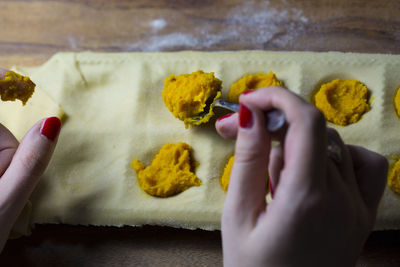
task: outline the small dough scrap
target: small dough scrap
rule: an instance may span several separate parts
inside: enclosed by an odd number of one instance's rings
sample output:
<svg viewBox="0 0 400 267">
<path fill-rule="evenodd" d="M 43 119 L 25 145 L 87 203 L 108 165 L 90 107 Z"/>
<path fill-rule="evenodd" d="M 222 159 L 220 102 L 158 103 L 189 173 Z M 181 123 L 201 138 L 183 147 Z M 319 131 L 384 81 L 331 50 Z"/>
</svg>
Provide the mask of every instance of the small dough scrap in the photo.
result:
<svg viewBox="0 0 400 267">
<path fill-rule="evenodd" d="M 166 78 L 164 84 L 164 89 L 162 93 L 163 100 L 165 104 L 175 117 L 183 121 L 184 121 L 186 129 L 190 125 L 198 125 L 207 122 L 214 114 L 212 109 L 214 101 L 221 96 L 222 81 L 214 77 L 214 73 L 205 73 L 199 69 L 198 71 L 191 74 L 183 74 L 176 76 L 173 74 Z"/>
<path fill-rule="evenodd" d="M 368 91 L 365 85 L 356 80 L 346 80 L 336 79 L 328 83 L 323 84 L 315 96 L 315 106 L 322 111 L 327 120 L 341 126 L 345 126 L 356 122 L 360 120 L 363 114 L 370 110 L 370 106 L 368 102 Z"/>
<path fill-rule="evenodd" d="M 226 192 L 228 189 L 230 179 L 231 171 L 233 166 L 234 160 L 234 156 L 231 156 L 229 159 L 227 164 L 225 165 L 223 174 L 220 179 L 220 184 L 223 190 Z"/>
<path fill-rule="evenodd" d="M 36 87 L 35 93 L 26 105 L 24 106 L 16 102 L 8 101 L 10 102 L 4 102 L 0 104 L 0 123 L 9 129 L 18 140 L 21 140 L 30 128 L 37 122 L 42 119 L 47 117 L 56 116 L 64 121 L 65 115 L 64 111 L 57 102 L 56 102 L 43 90 L 39 87 Z"/>
<path fill-rule="evenodd" d="M 32 95 L 35 89 L 35 84 L 31 81 L 29 77 L 23 76 L 13 71 L 9 71 L 3 74 L 0 74 L 0 95 L 2 101 L 14 101 L 18 98 L 24 106 L 28 100 Z"/>
<path fill-rule="evenodd" d="M 181 142 L 175 145 L 171 143 L 164 145 L 152 161 L 151 165 L 147 167 L 141 162 L 137 158 L 133 161 L 131 166 L 137 173 L 139 186 L 147 193 L 153 196 L 160 197 L 169 197 L 180 193 L 193 186 L 200 186 L 202 183 L 193 172 L 194 166 L 191 156 L 192 148 L 186 143 Z"/>
<path fill-rule="evenodd" d="M 392 190 L 398 194 L 400 194 L 400 159 L 397 159 L 391 166 L 389 171 L 387 184 Z"/>
<path fill-rule="evenodd" d="M 251 91 L 265 87 L 274 86 L 283 86 L 283 82 L 278 79 L 274 73 L 271 71 L 267 74 L 262 73 L 245 75 L 237 81 L 231 85 L 228 95 L 228 101 L 236 103 L 240 102 L 239 101 L 239 96 L 244 92 Z"/>
<path fill-rule="evenodd" d="M 394 104 L 396 112 L 399 118 L 400 118 L 400 87 L 399 87 L 395 95 L 394 100 Z"/>
</svg>

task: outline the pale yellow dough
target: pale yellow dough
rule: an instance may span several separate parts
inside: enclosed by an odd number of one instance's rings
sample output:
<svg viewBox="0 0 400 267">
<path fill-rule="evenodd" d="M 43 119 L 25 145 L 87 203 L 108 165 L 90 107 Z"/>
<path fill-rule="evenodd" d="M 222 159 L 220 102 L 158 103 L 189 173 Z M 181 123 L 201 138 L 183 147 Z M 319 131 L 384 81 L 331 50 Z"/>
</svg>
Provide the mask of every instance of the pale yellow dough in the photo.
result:
<svg viewBox="0 0 400 267">
<path fill-rule="evenodd" d="M 34 93 L 31 98 L 24 107 L 21 103 L 16 101 L 10 102 L 0 102 L 0 123 L 7 126 L 7 127 L 14 135 L 20 141 L 27 131 L 38 121 L 44 118 L 51 116 L 57 116 L 60 118 L 64 118 L 64 113 L 59 104 L 54 101 L 48 94 L 39 87 L 37 87 Z"/>
<path fill-rule="evenodd" d="M 336 128 L 346 142 L 365 146 L 388 157 L 400 153 L 400 123 L 393 107 L 393 94 L 400 83 L 400 56 L 368 54 L 242 51 L 209 53 L 193 52 L 165 53 L 126 53 L 116 54 L 94 53 L 67 53 L 57 54 L 42 66 L 34 69 L 24 69 L 34 82 L 61 105 L 68 117 L 64 124 L 54 156 L 32 197 L 32 211 L 24 217 L 29 219 L 29 224 L 54 223 L 109 225 L 115 226 L 153 224 L 187 228 L 220 229 L 220 217 L 226 194 L 218 183 L 228 156 L 233 154 L 234 143 L 218 136 L 213 125 L 209 124 L 197 128 L 186 130 L 182 122 L 173 117 L 163 103 L 161 95 L 164 79 L 172 73 L 190 73 L 200 69 L 206 72 L 212 72 L 223 81 L 222 98 L 226 98 L 230 85 L 245 74 L 258 73 L 267 69 L 273 71 L 287 87 L 308 101 L 318 86 L 335 78 L 360 80 L 367 86 L 373 99 L 370 111 L 357 123 L 344 127 L 330 126 Z M 178 195 L 164 199 L 148 196 L 138 186 L 135 172 L 129 166 L 135 157 L 149 163 L 162 145 L 170 142 L 185 142 L 193 147 L 194 157 L 200 162 L 195 174 L 204 183 L 197 187 L 192 187 Z M 387 189 L 378 212 L 376 229 L 400 229 L 400 198 Z M 36 121 L 36 117 L 22 123 L 24 116 L 14 115 L 14 106 L 0 113 L 0 119 L 11 116 L 10 123 L 31 125 Z M 13 130 L 19 138 L 25 130 L 17 127 Z M 33 97 L 27 104 L 35 102 Z"/>
</svg>

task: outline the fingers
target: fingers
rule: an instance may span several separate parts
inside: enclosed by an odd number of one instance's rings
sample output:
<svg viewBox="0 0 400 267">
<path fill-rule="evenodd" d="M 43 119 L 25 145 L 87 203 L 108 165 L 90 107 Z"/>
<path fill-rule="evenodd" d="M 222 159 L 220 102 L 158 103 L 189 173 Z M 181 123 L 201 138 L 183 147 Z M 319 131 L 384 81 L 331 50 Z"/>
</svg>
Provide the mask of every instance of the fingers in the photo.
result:
<svg viewBox="0 0 400 267">
<path fill-rule="evenodd" d="M 5 171 L 8 167 L 14 154 L 17 149 L 19 143 L 18 142 L 12 133 L 5 127 L 1 124 L 0 125 L 0 177 L 2 176 Z"/>
<path fill-rule="evenodd" d="M 270 109 L 275 108 L 282 110 L 285 114 L 288 127 L 284 141 L 284 159 L 285 165 L 283 171 L 287 177 L 293 177 L 290 182 L 290 186 L 294 188 L 299 186 L 322 185 L 326 182 L 324 178 L 326 175 L 326 157 L 320 157 L 326 154 L 327 139 L 326 134 L 326 125 L 325 120 L 321 112 L 316 108 L 289 91 L 283 88 L 277 87 L 268 87 L 270 88 L 260 89 L 248 94 L 240 96 L 242 100 L 256 108 L 266 111 Z"/>
<path fill-rule="evenodd" d="M 238 130 L 238 113 L 233 113 L 219 118 L 216 122 L 215 126 L 217 131 L 223 138 L 228 139 L 232 139 L 230 140 L 236 139 Z"/>
<path fill-rule="evenodd" d="M 370 212 L 373 214 L 375 214 L 386 184 L 388 167 L 388 163 L 385 157 L 361 147 L 358 146 L 348 145 L 348 148 L 352 158 L 356 178 L 361 196 Z"/>
<path fill-rule="evenodd" d="M 270 147 L 270 139 L 264 127 L 264 120 L 262 111 L 255 109 L 248 105 L 241 102 L 239 110 L 239 125 L 235 150 L 235 156 L 234 163 L 231 174 L 229 187 L 223 213 L 223 227 L 233 222 L 236 226 L 242 226 L 242 229 L 249 229 L 255 224 L 260 212 L 264 210 L 266 205 L 265 198 L 267 186 L 267 170 Z"/>
<path fill-rule="evenodd" d="M 269 186 L 271 194 L 271 197 L 273 197 L 274 193 L 277 189 L 279 181 L 280 173 L 283 167 L 283 154 L 282 147 L 283 146 L 279 145 L 274 147 L 271 150 L 270 156 L 269 171 L 269 182 L 270 182 Z"/>
<path fill-rule="evenodd" d="M 328 137 L 335 145 L 339 146 L 341 158 L 340 162 L 333 162 L 333 164 L 338 170 L 340 174 L 341 180 L 354 192 L 356 192 L 358 186 L 355 180 L 355 174 L 354 174 L 352 158 L 347 146 L 346 146 L 338 133 L 335 129 L 329 128 L 327 129 Z M 339 177 L 330 177 L 335 180 Z"/>
<path fill-rule="evenodd" d="M 0 180 L 0 225 L 8 225 L 10 228 L 5 227 L 1 232 L 9 230 L 25 204 L 43 172 L 47 166 L 56 144 L 61 125 L 60 119 L 53 117 L 41 121 L 34 125 L 27 133 L 22 140 L 8 168 Z"/>
<path fill-rule="evenodd" d="M 221 136 L 226 139 L 235 140 L 237 136 L 238 128 L 238 113 L 231 113 L 218 119 L 215 124 L 216 130 L 219 134 Z M 285 126 L 275 132 L 270 133 L 272 140 L 277 141 L 282 141 L 286 133 L 286 128 Z"/>
</svg>

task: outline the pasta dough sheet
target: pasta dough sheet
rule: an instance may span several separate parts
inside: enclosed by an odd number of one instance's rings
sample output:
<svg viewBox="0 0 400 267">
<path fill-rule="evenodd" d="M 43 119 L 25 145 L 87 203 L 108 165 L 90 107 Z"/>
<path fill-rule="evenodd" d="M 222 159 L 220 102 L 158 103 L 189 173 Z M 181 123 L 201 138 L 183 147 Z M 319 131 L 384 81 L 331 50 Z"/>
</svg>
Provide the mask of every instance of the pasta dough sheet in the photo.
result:
<svg viewBox="0 0 400 267">
<path fill-rule="evenodd" d="M 220 229 L 220 220 L 225 194 L 218 183 L 224 166 L 234 150 L 234 142 L 221 139 L 215 131 L 213 122 L 195 128 L 185 129 L 184 123 L 174 117 L 164 105 L 161 95 L 164 79 L 171 74 L 191 73 L 200 69 L 206 72 L 212 72 L 223 81 L 223 98 L 227 97 L 230 85 L 245 74 L 273 71 L 288 88 L 308 101 L 321 84 L 337 78 L 360 80 L 370 90 L 372 101 L 370 111 L 358 122 L 345 127 L 330 125 L 338 130 L 346 142 L 364 146 L 385 155 L 388 159 L 400 153 L 400 123 L 393 106 L 393 96 L 400 83 L 400 56 L 371 54 L 336 53 L 240 51 L 235 52 L 120 53 L 59 53 L 39 68 L 20 68 L 28 76 L 53 99 L 61 105 L 67 115 L 53 159 L 31 198 L 32 206 L 20 218 L 26 222 L 19 225 L 54 223 L 115 226 L 152 224 L 187 228 Z M 148 164 L 163 145 L 169 142 L 186 142 L 194 148 L 194 159 L 200 163 L 195 174 L 203 181 L 201 186 L 193 187 L 173 197 L 157 198 L 149 196 L 138 187 L 136 174 L 129 166 L 135 157 Z M 400 198 L 387 188 L 379 209 L 376 229 L 400 229 Z M 20 138 L 26 129 L 14 125 L 26 124 L 31 125 L 44 114 L 38 114 L 30 116 L 14 115 L 14 106 L 0 113 L 1 121 L 7 126 L 13 125 L 12 131 Z"/>
</svg>

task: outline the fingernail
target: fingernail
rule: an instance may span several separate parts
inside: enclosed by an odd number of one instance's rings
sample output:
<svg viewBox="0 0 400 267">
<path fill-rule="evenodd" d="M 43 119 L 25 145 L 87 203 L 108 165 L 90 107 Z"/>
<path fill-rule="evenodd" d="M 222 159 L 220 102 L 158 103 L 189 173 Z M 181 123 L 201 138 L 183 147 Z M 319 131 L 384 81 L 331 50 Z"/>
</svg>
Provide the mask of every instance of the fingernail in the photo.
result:
<svg viewBox="0 0 400 267">
<path fill-rule="evenodd" d="M 255 92 L 255 90 L 249 90 L 251 91 L 246 91 L 241 94 L 245 95 Z"/>
<path fill-rule="evenodd" d="M 54 141 L 55 139 L 58 135 L 60 131 L 61 126 L 61 122 L 59 118 L 55 117 L 50 117 L 46 119 L 42 125 L 41 130 L 40 128 L 40 133 L 49 139 L 49 140 Z"/>
<path fill-rule="evenodd" d="M 240 103 L 239 108 L 239 124 L 241 128 L 251 128 L 253 124 L 253 119 L 251 110 L 245 105 Z"/>
<path fill-rule="evenodd" d="M 229 114 L 228 114 L 217 119 L 217 121 L 220 121 L 225 119 L 233 115 L 233 113 Z"/>
<path fill-rule="evenodd" d="M 274 195 L 274 191 L 270 177 L 268 180 L 269 182 L 269 187 L 271 195 L 271 197 L 272 199 Z"/>
</svg>

